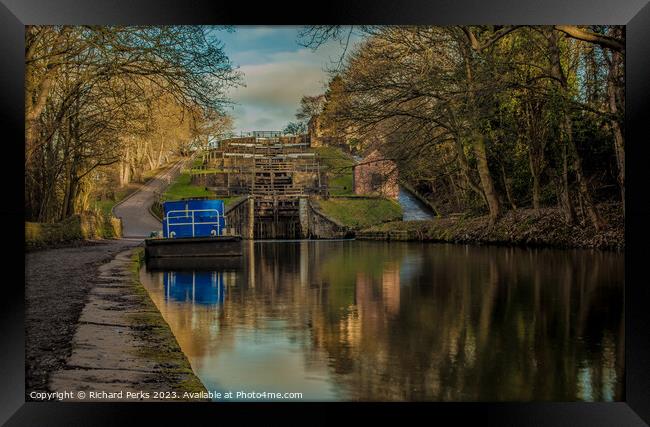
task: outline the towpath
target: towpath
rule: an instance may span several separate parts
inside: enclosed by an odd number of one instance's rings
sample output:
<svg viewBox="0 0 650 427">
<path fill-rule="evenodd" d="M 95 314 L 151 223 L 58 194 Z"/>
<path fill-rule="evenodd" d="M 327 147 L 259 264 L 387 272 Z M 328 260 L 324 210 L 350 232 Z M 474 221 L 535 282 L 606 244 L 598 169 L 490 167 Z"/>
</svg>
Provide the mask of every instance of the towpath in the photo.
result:
<svg viewBox="0 0 650 427">
<path fill-rule="evenodd" d="M 77 242 L 71 247 L 33 251 L 26 254 L 25 278 L 26 324 L 26 383 L 27 401 L 31 391 L 42 391 L 103 389 L 110 391 L 144 389 L 140 386 L 145 383 L 162 389 L 195 391 L 203 389 L 177 344 L 168 327 L 149 299 L 141 285 L 134 281 L 131 258 L 134 250 L 151 231 L 160 229 L 160 222 L 148 212 L 156 191 L 162 191 L 182 165 L 181 161 L 150 181 L 114 209 L 114 214 L 122 217 L 125 238 L 120 239 Z M 154 357 L 159 354 L 164 360 Z"/>
</svg>

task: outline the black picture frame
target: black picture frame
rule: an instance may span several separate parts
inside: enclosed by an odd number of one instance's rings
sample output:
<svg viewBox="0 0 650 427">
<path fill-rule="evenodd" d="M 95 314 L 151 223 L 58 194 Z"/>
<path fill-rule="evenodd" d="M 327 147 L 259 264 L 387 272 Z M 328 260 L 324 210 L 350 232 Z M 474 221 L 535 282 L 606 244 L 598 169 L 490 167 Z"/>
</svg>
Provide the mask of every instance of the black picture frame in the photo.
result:
<svg viewBox="0 0 650 427">
<path fill-rule="evenodd" d="M 0 209 L 5 245 L 2 264 L 17 274 L 11 276 L 5 271 L 0 311 L 2 364 L 0 368 L 0 421 L 9 425 L 110 425 L 148 422 L 153 414 L 169 422 L 189 422 L 188 417 L 203 416 L 216 423 L 226 414 L 236 413 L 239 422 L 261 415 L 268 421 L 285 422 L 288 415 L 298 422 L 333 421 L 355 417 L 379 416 L 388 422 L 402 421 L 406 417 L 416 415 L 443 425 L 469 422 L 473 425 L 633 426 L 645 426 L 650 420 L 650 290 L 643 268 L 648 256 L 650 200 L 645 191 L 649 181 L 647 168 L 650 116 L 650 7 L 647 0 L 553 0 L 542 3 L 535 0 L 450 0 L 326 2 L 295 5 L 267 2 L 262 4 L 197 0 L 98 0 L 84 2 L 80 0 L 0 0 L 0 76 L 2 112 L 2 181 L 5 185 Z M 24 288 L 20 281 L 24 242 L 23 187 L 19 178 L 24 157 L 24 26 L 31 24 L 318 24 L 425 24 L 438 25 L 461 24 L 627 24 L 626 65 L 626 194 L 625 308 L 626 316 L 626 383 L 624 401 L 611 403 L 560 402 L 548 403 L 307 404 L 132 404 L 41 402 L 25 402 L 24 327 Z"/>
</svg>

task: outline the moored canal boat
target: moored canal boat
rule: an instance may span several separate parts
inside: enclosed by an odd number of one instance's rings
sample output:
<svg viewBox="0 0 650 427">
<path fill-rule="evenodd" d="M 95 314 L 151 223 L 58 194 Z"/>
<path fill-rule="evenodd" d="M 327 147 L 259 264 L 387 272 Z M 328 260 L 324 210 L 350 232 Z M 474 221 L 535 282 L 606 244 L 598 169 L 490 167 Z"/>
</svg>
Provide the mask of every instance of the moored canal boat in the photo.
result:
<svg viewBox="0 0 650 427">
<path fill-rule="evenodd" d="M 148 259 L 164 258 L 225 257 L 238 257 L 242 255 L 242 242 L 241 236 L 232 234 L 227 227 L 223 200 L 196 200 L 191 199 L 187 200 L 163 202 L 163 224 L 162 237 L 145 239 L 145 254 Z"/>
</svg>

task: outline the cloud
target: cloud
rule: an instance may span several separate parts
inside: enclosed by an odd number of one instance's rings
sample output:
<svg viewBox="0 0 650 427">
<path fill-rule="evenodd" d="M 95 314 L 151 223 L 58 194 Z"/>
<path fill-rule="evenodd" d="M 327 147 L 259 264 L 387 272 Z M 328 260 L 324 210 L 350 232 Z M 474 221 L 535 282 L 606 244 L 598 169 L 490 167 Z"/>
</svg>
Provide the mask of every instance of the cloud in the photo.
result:
<svg viewBox="0 0 650 427">
<path fill-rule="evenodd" d="M 315 51 L 299 46 L 296 42 L 300 27 L 256 27 L 238 26 L 233 33 L 223 34 L 224 48 L 230 59 L 243 73 L 245 87 L 234 88 L 228 93 L 236 104 L 232 110 L 236 131 L 265 130 L 281 130 L 289 121 L 293 121 L 302 96 L 323 93 L 329 78 L 326 70 L 331 67 L 334 61 L 338 61 L 343 50 L 342 46 L 336 42 L 327 43 Z"/>
<path fill-rule="evenodd" d="M 270 26 L 237 26 L 237 36 L 240 42 L 252 41 L 260 38 L 269 37 L 275 34 L 279 31 L 281 31 L 284 29 Z"/>
<path fill-rule="evenodd" d="M 244 79 L 246 86 L 235 89 L 231 92 L 232 99 L 247 109 L 243 110 L 238 106 L 234 108 L 236 127 L 242 130 L 253 130 L 251 126 L 262 124 L 278 129 L 282 128 L 290 121 L 295 120 L 295 114 L 302 96 L 322 93 L 325 89 L 329 77 L 324 69 L 326 65 L 322 58 L 305 49 L 301 49 L 294 52 L 283 52 L 272 54 L 268 62 L 251 65 L 243 65 L 240 69 L 244 74 Z M 262 120 L 258 115 L 266 116 L 266 120 Z"/>
</svg>

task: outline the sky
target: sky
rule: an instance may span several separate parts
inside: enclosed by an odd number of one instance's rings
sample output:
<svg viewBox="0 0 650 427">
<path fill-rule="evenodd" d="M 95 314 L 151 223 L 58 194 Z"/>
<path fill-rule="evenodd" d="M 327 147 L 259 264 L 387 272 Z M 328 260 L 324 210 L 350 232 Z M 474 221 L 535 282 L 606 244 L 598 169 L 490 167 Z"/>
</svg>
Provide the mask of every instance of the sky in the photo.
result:
<svg viewBox="0 0 650 427">
<path fill-rule="evenodd" d="M 236 26 L 232 32 L 220 31 L 215 36 L 224 43 L 223 48 L 235 67 L 243 73 L 243 82 L 245 86 L 233 89 L 228 94 L 236 104 L 227 110 L 234 119 L 235 133 L 257 130 L 281 130 L 291 121 L 295 121 L 295 114 L 303 95 L 316 95 L 324 92 L 329 78 L 327 70 L 334 68 L 344 50 L 344 46 L 339 42 L 332 40 L 315 51 L 298 45 L 298 35 L 303 26 Z M 351 45 L 358 42 L 360 38 L 354 37 Z"/>
</svg>

